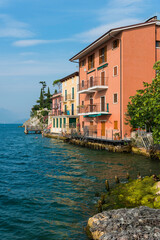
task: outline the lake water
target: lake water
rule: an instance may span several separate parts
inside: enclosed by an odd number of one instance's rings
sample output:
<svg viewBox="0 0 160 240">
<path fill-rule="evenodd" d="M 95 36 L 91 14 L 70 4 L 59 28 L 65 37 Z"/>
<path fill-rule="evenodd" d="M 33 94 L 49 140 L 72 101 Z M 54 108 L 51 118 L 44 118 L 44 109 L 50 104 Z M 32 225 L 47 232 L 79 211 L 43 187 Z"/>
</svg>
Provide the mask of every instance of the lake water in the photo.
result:
<svg viewBox="0 0 160 240">
<path fill-rule="evenodd" d="M 160 161 L 152 161 L 146 157 L 129 154 L 123 154 L 109 153 L 106 151 L 95 151 L 70 145 L 61 141 L 51 139 L 43 138 L 39 135 L 25 135 L 22 128 L 18 128 L 18 125 L 0 125 L 0 240 L 43 240 L 86 240 L 87 238 L 83 229 L 86 224 L 88 218 L 96 213 L 95 204 L 97 200 L 96 193 L 104 191 L 104 183 L 107 178 L 113 186 L 115 174 L 124 181 L 127 171 L 128 171 L 132 177 L 136 177 L 139 171 L 143 175 L 148 175 L 151 168 L 152 173 L 159 173 L 160 165 Z"/>
</svg>

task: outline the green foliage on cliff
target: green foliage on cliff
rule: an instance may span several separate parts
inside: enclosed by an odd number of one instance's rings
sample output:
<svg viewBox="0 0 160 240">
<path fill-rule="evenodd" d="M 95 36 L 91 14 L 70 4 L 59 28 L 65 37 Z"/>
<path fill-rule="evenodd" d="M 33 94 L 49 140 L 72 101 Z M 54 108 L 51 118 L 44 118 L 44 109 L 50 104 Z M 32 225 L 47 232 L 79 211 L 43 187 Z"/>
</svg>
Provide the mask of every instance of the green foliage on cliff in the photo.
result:
<svg viewBox="0 0 160 240">
<path fill-rule="evenodd" d="M 126 119 L 129 124 L 134 128 L 138 128 L 138 127 L 142 128 L 147 127 L 147 130 L 151 130 L 153 134 L 154 143 L 160 143 L 160 61 L 159 61 L 155 63 L 153 68 L 154 68 L 156 72 L 156 76 L 154 80 L 153 78 L 151 85 L 145 82 L 143 83 L 144 87 L 144 89 L 138 90 L 135 96 L 131 96 L 127 108 L 127 115 Z"/>
<path fill-rule="evenodd" d="M 41 110 L 43 110 L 45 108 L 49 110 L 51 109 L 52 99 L 51 101 L 51 96 L 49 87 L 48 86 L 48 91 L 46 92 L 45 90 L 46 86 L 47 86 L 45 81 L 41 81 L 40 84 L 42 84 L 42 86 L 40 92 L 40 96 L 38 100 L 37 101 L 36 100 L 37 104 L 33 106 L 31 110 L 31 114 L 30 115 L 32 116 L 36 115 L 36 111 Z"/>
</svg>

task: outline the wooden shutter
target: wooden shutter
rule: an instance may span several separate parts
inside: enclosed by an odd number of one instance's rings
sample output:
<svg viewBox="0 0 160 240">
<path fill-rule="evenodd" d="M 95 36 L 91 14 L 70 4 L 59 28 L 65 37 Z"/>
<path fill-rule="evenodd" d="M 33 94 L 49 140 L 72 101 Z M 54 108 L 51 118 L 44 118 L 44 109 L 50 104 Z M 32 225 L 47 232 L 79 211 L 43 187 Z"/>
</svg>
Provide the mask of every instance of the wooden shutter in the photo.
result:
<svg viewBox="0 0 160 240">
<path fill-rule="evenodd" d="M 115 66 L 114 69 L 114 76 L 117 76 L 117 66 Z"/>
<path fill-rule="evenodd" d="M 118 129 L 118 121 L 114 121 L 114 129 Z"/>
<path fill-rule="evenodd" d="M 102 64 L 102 56 L 101 58 L 102 54 L 102 49 L 100 49 L 99 52 L 99 64 Z"/>
<path fill-rule="evenodd" d="M 89 56 L 88 59 L 88 69 L 91 69 L 91 56 Z"/>
<path fill-rule="evenodd" d="M 106 45 L 104 54 L 105 62 L 107 62 L 107 47 Z"/>
</svg>

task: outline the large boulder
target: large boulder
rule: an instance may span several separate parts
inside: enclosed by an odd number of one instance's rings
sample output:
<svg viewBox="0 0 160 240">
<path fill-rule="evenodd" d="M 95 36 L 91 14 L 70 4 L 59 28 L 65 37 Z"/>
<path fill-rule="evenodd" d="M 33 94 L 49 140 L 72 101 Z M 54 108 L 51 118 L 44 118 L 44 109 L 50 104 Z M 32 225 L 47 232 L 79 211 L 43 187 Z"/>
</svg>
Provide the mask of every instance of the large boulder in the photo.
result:
<svg viewBox="0 0 160 240">
<path fill-rule="evenodd" d="M 88 235 L 91 239 L 98 240 L 134 240 L 138 239 L 145 240 L 145 239 L 152 240 L 160 240 L 160 209 L 154 209 L 143 206 L 137 208 L 128 209 L 124 208 L 116 210 L 105 211 L 101 213 L 97 214 L 89 219 L 86 231 L 87 231 Z"/>
</svg>

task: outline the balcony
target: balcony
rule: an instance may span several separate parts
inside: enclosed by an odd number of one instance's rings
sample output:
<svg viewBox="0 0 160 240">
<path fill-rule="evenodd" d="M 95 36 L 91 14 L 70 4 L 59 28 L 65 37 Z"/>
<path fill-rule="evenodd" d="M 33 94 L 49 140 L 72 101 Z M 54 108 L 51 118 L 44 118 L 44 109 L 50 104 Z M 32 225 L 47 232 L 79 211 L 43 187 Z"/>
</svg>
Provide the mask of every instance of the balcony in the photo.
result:
<svg viewBox="0 0 160 240">
<path fill-rule="evenodd" d="M 63 114 L 64 113 L 60 110 L 54 110 L 53 112 L 52 110 L 49 114 L 49 116 L 58 116 Z"/>
<path fill-rule="evenodd" d="M 109 111 L 109 103 L 105 104 L 90 104 L 82 106 L 79 107 L 78 111 L 78 115 L 83 115 L 85 117 L 93 117 L 105 115 L 109 115 L 110 114 Z"/>
<path fill-rule="evenodd" d="M 63 97 L 63 101 L 64 103 L 68 101 L 74 101 L 75 98 L 73 98 L 75 97 L 71 95 L 73 94 L 69 94 Z"/>
<path fill-rule="evenodd" d="M 98 77 L 90 77 L 90 79 L 81 83 L 82 84 L 78 84 L 78 92 L 82 94 L 83 93 L 87 94 L 97 92 L 95 91 L 100 91 L 108 89 L 108 77 L 102 77 L 104 78 Z"/>
</svg>

